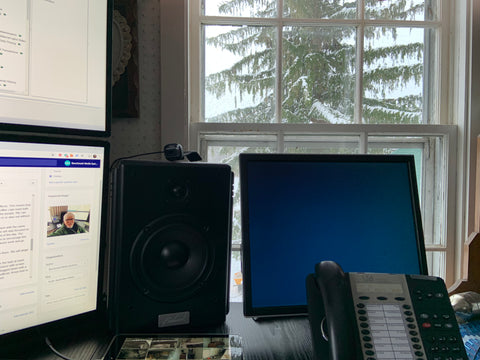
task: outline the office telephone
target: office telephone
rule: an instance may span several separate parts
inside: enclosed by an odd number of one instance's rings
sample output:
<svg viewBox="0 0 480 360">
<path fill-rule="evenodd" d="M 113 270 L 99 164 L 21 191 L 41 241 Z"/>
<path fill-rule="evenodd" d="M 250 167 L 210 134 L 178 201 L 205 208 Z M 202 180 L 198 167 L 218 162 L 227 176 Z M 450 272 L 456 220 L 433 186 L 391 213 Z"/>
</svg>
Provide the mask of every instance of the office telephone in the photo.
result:
<svg viewBox="0 0 480 360">
<path fill-rule="evenodd" d="M 315 359 L 345 360 L 358 359 L 413 359 L 417 360 L 468 359 L 452 306 L 451 306 L 444 281 L 436 276 L 365 273 L 344 273 L 339 265 L 331 261 L 323 261 L 315 266 L 315 274 L 308 275 L 306 280 L 307 300 Z"/>
</svg>

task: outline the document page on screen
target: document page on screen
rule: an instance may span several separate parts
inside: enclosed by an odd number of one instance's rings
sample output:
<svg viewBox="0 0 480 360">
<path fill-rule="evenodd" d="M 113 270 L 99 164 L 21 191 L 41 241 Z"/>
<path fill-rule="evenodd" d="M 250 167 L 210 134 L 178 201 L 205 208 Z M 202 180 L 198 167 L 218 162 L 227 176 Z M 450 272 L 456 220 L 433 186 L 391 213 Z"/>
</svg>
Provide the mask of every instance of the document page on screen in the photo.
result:
<svg viewBox="0 0 480 360">
<path fill-rule="evenodd" d="M 107 73 L 107 0 L 71 0 L 67 1 L 51 0 L 2 0 L 0 4 L 1 21 L 0 26 L 0 106 L 2 110 L 0 122 L 11 124 L 58 127 L 91 130 L 105 130 L 106 89 Z"/>
</svg>

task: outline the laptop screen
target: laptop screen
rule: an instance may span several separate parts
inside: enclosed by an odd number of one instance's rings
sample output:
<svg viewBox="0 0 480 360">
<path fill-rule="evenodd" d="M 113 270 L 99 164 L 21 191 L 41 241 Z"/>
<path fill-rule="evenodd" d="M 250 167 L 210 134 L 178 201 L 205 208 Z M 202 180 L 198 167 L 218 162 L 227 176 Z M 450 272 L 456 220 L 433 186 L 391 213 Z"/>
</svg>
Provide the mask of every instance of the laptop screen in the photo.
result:
<svg viewBox="0 0 480 360">
<path fill-rule="evenodd" d="M 345 272 L 369 272 L 427 274 L 423 236 L 413 156 L 405 155 L 305 155 L 283 154 L 240 154 L 240 170 L 242 217 L 244 296 L 244 311 L 246 316 L 268 316 L 306 313 L 305 277 L 314 271 L 314 264 L 324 260 L 332 260 L 340 264 Z"/>
</svg>

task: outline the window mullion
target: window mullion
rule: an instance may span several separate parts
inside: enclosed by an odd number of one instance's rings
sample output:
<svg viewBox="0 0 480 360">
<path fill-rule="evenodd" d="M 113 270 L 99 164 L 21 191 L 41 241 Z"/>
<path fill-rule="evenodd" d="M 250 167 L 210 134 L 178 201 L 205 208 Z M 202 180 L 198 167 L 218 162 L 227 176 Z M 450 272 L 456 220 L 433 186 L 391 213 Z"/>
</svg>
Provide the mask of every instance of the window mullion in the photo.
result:
<svg viewBox="0 0 480 360">
<path fill-rule="evenodd" d="M 282 91 L 283 93 L 282 84 L 282 78 L 283 64 L 282 60 L 283 46 L 283 15 L 282 17 L 283 9 L 283 0 L 279 0 L 277 3 L 277 32 L 276 30 L 277 38 L 276 68 L 275 91 L 275 123 L 282 123 Z"/>
<path fill-rule="evenodd" d="M 359 0 L 357 10 L 360 23 L 358 24 L 357 29 L 356 51 L 355 64 L 356 71 L 355 74 L 355 92 L 354 99 L 355 103 L 354 112 L 354 122 L 358 124 L 363 123 L 362 117 L 363 95 L 363 67 L 364 45 L 364 28 L 365 24 L 364 13 L 364 0 Z"/>
<path fill-rule="evenodd" d="M 359 145 L 360 147 L 359 152 L 360 150 L 360 154 L 367 154 L 368 152 L 368 132 L 365 131 L 360 133 Z"/>
<path fill-rule="evenodd" d="M 275 117 L 276 123 L 282 123 L 282 69 L 283 67 L 282 62 L 283 40 L 282 42 L 283 34 L 283 25 L 281 21 L 279 21 L 277 27 L 277 43 L 276 64 L 277 64 L 276 68 L 275 91 Z"/>
<path fill-rule="evenodd" d="M 284 131 L 279 131 L 277 134 L 277 152 L 279 152 L 281 153 L 285 152 L 285 135 Z"/>
</svg>

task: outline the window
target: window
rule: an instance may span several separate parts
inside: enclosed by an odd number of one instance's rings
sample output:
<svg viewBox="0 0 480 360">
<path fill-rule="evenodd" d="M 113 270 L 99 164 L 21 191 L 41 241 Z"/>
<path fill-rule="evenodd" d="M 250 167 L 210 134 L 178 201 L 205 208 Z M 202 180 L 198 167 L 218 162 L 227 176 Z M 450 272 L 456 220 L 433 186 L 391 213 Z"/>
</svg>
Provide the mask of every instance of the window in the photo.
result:
<svg viewBox="0 0 480 360">
<path fill-rule="evenodd" d="M 440 123 L 437 108 L 439 98 L 440 70 L 442 31 L 440 0 L 390 1 L 357 0 L 323 1 L 308 0 L 294 1 L 242 1 L 205 0 L 198 2 L 190 2 L 192 48 L 198 44 L 198 48 L 191 52 L 192 98 L 198 98 L 193 114 L 200 114 L 198 121 L 228 123 L 314 123 L 417 124 Z"/>
<path fill-rule="evenodd" d="M 409 153 L 415 156 L 430 273 L 444 277 L 450 286 L 458 275 L 460 238 L 464 238 L 455 206 L 466 206 L 458 203 L 457 188 L 464 183 L 463 172 L 457 180 L 459 148 L 464 147 L 457 123 L 451 120 L 454 109 L 450 94 L 449 33 L 452 29 L 450 3 L 442 0 L 377 1 L 261 0 L 254 1 L 205 0 L 188 2 L 189 43 L 188 48 L 188 120 L 189 148 L 199 150 L 206 161 L 229 163 L 237 175 L 236 156 L 242 151 L 360 153 Z M 239 271 L 240 227 L 240 206 L 236 201 L 234 215 L 234 266 L 232 276 Z M 168 126 L 175 130 L 178 139 L 179 120 L 164 120 L 162 138 L 167 138 Z M 171 82 L 164 81 L 170 94 L 175 90 Z"/>
</svg>

